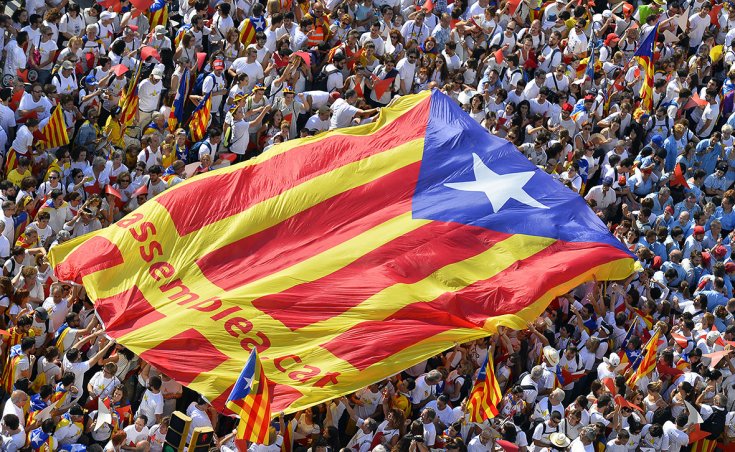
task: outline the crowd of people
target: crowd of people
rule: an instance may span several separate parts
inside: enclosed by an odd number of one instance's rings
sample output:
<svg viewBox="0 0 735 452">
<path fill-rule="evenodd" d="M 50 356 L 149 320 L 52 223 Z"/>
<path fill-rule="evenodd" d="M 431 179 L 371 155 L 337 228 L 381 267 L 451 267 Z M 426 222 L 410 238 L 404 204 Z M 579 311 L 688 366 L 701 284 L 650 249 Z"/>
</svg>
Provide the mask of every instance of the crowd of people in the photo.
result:
<svg viewBox="0 0 735 452">
<path fill-rule="evenodd" d="M 735 231 L 735 109 L 735 4 L 695 0 L 618 1 L 530 0 L 177 0 L 163 2 L 168 19 L 138 9 L 128 0 L 87 4 L 82 0 L 27 0 L 0 15 L 2 86 L 0 90 L 0 152 L 5 170 L 1 182 L 0 260 L 0 325 L 3 329 L 1 382 L 5 399 L 0 426 L 0 451 L 161 451 L 173 410 L 191 415 L 193 427 L 213 426 L 218 450 L 235 451 L 234 419 L 218 414 L 208 402 L 105 336 L 83 287 L 56 279 L 46 257 L 49 249 L 69 239 L 104 228 L 182 180 L 259 155 L 279 143 L 371 121 L 395 98 L 435 88 L 447 94 L 489 133 L 505 139 L 566 188 L 580 194 L 644 268 L 624 281 L 586 283 L 553 301 L 541 317 L 520 332 L 501 328 L 489 338 L 462 344 L 355 393 L 294 414 L 275 416 L 267 443 L 250 445 L 252 452 L 284 450 L 377 452 L 482 451 L 682 451 L 701 437 L 727 448 L 735 441 L 735 262 L 731 256 Z M 466 402 L 488 354 L 503 396 L 494 419 L 471 423 Z M 38 136 L 59 107 L 70 143 L 55 149 L 39 145 Z M 195 140 L 187 120 L 206 98 L 212 103 L 205 137 Z M 656 351 L 656 367 L 628 386 L 647 348 Z M 653 54 L 641 60 L 633 56 L 649 33 L 656 33 Z M 121 106 L 121 98 L 134 87 L 140 101 L 132 117 Z M 169 120 L 179 92 L 178 114 L 186 120 Z"/>
</svg>

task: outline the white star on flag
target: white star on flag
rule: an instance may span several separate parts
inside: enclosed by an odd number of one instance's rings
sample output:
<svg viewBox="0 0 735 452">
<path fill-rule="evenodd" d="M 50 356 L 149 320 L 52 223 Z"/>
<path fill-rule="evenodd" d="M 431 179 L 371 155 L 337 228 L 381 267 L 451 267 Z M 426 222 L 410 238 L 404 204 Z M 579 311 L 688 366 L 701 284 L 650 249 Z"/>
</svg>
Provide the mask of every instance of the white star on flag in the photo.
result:
<svg viewBox="0 0 735 452">
<path fill-rule="evenodd" d="M 510 199 L 514 199 L 519 202 L 535 208 L 549 209 L 549 208 L 538 201 L 527 193 L 523 188 L 534 175 L 534 171 L 527 171 L 500 175 L 491 170 L 487 166 L 477 154 L 473 153 L 474 166 L 473 167 L 475 180 L 466 182 L 446 183 L 445 186 L 456 190 L 482 192 L 485 194 L 490 202 L 495 213 L 499 212 Z"/>
</svg>

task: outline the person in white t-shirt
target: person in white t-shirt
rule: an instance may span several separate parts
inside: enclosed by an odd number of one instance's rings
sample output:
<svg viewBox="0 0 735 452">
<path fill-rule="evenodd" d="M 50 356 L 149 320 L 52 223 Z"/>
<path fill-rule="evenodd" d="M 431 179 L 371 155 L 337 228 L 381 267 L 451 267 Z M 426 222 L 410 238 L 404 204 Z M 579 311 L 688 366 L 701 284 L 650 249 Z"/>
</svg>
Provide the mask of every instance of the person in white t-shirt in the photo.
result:
<svg viewBox="0 0 735 452">
<path fill-rule="evenodd" d="M 103 399 L 110 396 L 116 387 L 120 385 L 120 381 L 115 375 L 117 371 L 117 365 L 114 363 L 107 363 L 103 368 L 103 370 L 97 372 L 90 380 L 87 386 L 87 388 L 90 398 L 101 398 Z"/>
<path fill-rule="evenodd" d="M 126 435 L 125 443 L 121 447 L 122 450 L 137 450 L 136 446 L 141 443 L 148 440 L 149 436 L 149 429 L 146 425 L 148 421 L 145 415 L 137 416 L 134 424 L 125 427 L 124 431 Z"/>
<path fill-rule="evenodd" d="M 330 129 L 331 130 L 350 126 L 354 117 L 369 117 L 379 112 L 379 108 L 375 108 L 367 110 L 363 110 L 354 106 L 358 98 L 356 91 L 350 89 L 345 92 L 344 99 L 338 99 L 331 105 L 332 115 Z"/>
<path fill-rule="evenodd" d="M 150 427 L 162 421 L 162 416 L 164 403 L 164 399 L 161 391 L 162 381 L 160 377 L 154 375 L 149 378 L 147 388 L 142 397 L 136 416 L 137 417 L 144 415 L 148 418 L 146 425 Z"/>
</svg>

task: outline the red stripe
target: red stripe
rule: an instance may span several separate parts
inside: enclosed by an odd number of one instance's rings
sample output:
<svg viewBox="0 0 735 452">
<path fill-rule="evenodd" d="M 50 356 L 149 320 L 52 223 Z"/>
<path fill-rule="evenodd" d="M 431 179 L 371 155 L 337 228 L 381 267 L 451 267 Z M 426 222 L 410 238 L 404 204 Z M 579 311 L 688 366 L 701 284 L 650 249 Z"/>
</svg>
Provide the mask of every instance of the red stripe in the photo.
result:
<svg viewBox="0 0 735 452">
<path fill-rule="evenodd" d="M 405 234 L 366 254 L 350 264 L 323 278 L 297 286 L 286 291 L 265 296 L 254 301 L 253 306 L 271 316 L 293 330 L 339 315 L 358 305 L 376 293 L 395 284 L 412 284 L 427 277 L 437 270 L 455 262 L 462 261 L 485 251 L 496 243 L 509 237 L 510 235 L 472 226 L 459 226 L 453 223 L 445 223 L 436 221 Z"/>
<path fill-rule="evenodd" d="M 303 144 L 256 165 L 244 167 L 237 171 L 206 178 L 197 183 L 186 184 L 157 199 L 169 212 L 179 235 L 183 236 L 222 219 L 239 213 L 265 200 L 273 197 L 308 180 L 355 161 L 387 151 L 407 142 L 424 136 L 427 122 L 430 103 L 428 98 L 371 136 L 335 136 L 315 142 Z M 199 203 L 190 209 L 179 209 L 182 203 L 189 205 L 190 199 L 207 199 L 206 203 Z"/>
<path fill-rule="evenodd" d="M 412 284 L 425 278 L 444 266 L 467 259 L 485 251 L 499 241 L 506 239 L 510 235 L 471 226 L 459 226 L 452 223 L 433 222 L 405 234 L 366 254 L 354 262 L 323 278 L 297 286 L 284 292 L 267 295 L 254 301 L 253 305 L 293 330 L 339 315 L 358 305 L 376 293 L 395 284 Z M 325 295 L 325 288 L 329 288 L 329 295 Z"/>
<path fill-rule="evenodd" d="M 61 280 L 73 280 L 81 285 L 83 277 L 89 274 L 122 264 L 124 260 L 120 249 L 108 239 L 101 236 L 93 236 L 81 244 L 64 259 L 54 270 L 55 275 Z"/>
<path fill-rule="evenodd" d="M 127 290 L 108 298 L 103 298 L 96 300 L 95 304 L 97 313 L 105 320 L 105 327 L 109 334 L 118 338 L 130 332 L 165 318 L 165 316 L 159 313 L 144 296 L 137 286 L 134 286 Z"/>
<path fill-rule="evenodd" d="M 290 266 L 329 249 L 399 215 L 410 211 L 413 190 L 418 178 L 420 162 L 416 162 L 369 183 L 343 193 L 303 211 L 277 225 L 213 251 L 197 260 L 197 264 L 208 279 L 224 290 L 231 290 Z M 266 296 L 257 301 L 256 308 L 277 314 L 299 301 L 286 299 L 293 296 L 289 291 L 277 296 L 278 300 L 274 301 L 272 296 Z M 328 224 L 333 225 L 330 233 L 313 225 Z M 285 320 L 297 313 L 285 313 Z M 288 322 L 287 326 L 297 328 Z"/>
<path fill-rule="evenodd" d="M 459 291 L 444 294 L 430 302 L 417 302 L 404 307 L 383 321 L 370 321 L 362 322 L 323 345 L 330 352 L 361 370 L 436 334 L 456 328 L 480 328 L 488 318 L 505 314 L 513 314 L 530 305 L 551 289 L 594 267 L 616 259 L 629 257 L 626 253 L 611 246 L 594 243 L 558 241 L 528 258 L 512 265 L 492 278 L 474 283 Z M 370 337 L 372 341 L 378 343 L 382 340 L 392 343 L 392 351 L 380 348 L 368 355 L 362 351 L 365 337 Z M 528 283 L 531 275 L 535 276 L 536 283 Z"/>
</svg>

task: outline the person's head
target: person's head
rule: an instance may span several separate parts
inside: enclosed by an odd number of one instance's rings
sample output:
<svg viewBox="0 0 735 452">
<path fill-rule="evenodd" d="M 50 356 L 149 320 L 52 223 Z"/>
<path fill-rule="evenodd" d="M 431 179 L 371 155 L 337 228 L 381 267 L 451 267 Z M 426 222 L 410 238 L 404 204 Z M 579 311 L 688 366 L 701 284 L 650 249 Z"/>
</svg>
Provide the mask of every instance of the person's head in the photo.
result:
<svg viewBox="0 0 735 452">
<path fill-rule="evenodd" d="M 151 376 L 149 379 L 148 385 L 148 389 L 155 393 L 159 393 L 162 383 L 162 381 L 160 377 L 156 376 Z"/>
<path fill-rule="evenodd" d="M 108 378 L 112 378 L 117 372 L 117 364 L 111 362 L 106 364 L 103 367 L 103 372 L 105 377 Z"/>
<path fill-rule="evenodd" d="M 139 432 L 143 430 L 146 427 L 148 420 L 147 416 L 143 414 L 139 414 L 135 420 L 135 430 Z"/>
<path fill-rule="evenodd" d="M 424 408 L 424 410 L 422 411 L 420 416 L 422 423 L 427 424 L 433 423 L 434 420 L 436 416 L 436 413 L 434 409 L 430 408 Z"/>
</svg>

